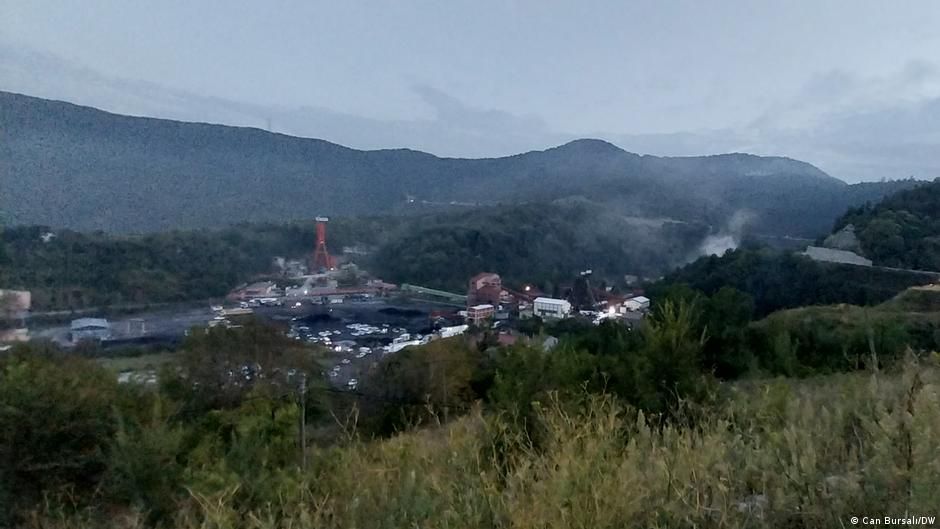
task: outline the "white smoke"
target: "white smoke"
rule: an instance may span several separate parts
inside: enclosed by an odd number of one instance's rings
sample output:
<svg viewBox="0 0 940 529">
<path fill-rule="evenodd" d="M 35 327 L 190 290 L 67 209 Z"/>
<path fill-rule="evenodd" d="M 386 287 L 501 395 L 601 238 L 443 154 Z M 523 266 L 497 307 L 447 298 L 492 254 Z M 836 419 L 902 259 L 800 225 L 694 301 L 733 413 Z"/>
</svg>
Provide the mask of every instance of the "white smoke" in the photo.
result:
<svg viewBox="0 0 940 529">
<path fill-rule="evenodd" d="M 745 210 L 739 210 L 732 215 L 724 229 L 716 234 L 707 236 L 700 245 L 699 250 L 699 255 L 716 255 L 720 256 L 729 250 L 735 249 L 739 246 L 743 236 L 745 227 L 755 217 L 752 212 Z"/>
</svg>

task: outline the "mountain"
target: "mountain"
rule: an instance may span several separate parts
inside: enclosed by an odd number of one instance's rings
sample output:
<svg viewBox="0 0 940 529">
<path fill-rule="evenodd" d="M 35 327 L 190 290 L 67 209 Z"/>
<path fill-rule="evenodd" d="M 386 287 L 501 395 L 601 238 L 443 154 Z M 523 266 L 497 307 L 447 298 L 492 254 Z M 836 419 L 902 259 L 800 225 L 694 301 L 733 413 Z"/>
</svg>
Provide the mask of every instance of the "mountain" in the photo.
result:
<svg viewBox="0 0 940 529">
<path fill-rule="evenodd" d="M 855 233 L 859 249 L 877 265 L 933 271 L 940 271 L 940 179 L 892 194 L 875 205 L 867 204 L 850 210 L 837 222 L 835 234 Z"/>
<path fill-rule="evenodd" d="M 407 213 L 453 204 L 486 204 L 545 201 L 580 195 L 626 216 L 703 223 L 718 230 L 746 209 L 753 231 L 777 235 L 814 236 L 828 231 L 836 218 L 850 206 L 878 199 L 889 191 L 912 185 L 909 181 L 849 186 L 806 163 L 785 158 L 734 154 L 698 157 L 661 157 L 636 155 L 600 140 L 577 140 L 558 147 L 501 158 L 477 159 L 442 158 L 408 149 L 367 151 L 352 149 L 321 140 L 294 137 L 255 129 L 116 115 L 87 107 L 0 91 L 0 209 L 9 223 L 124 232 L 219 226 L 242 221 L 278 221 L 328 215 Z"/>
</svg>

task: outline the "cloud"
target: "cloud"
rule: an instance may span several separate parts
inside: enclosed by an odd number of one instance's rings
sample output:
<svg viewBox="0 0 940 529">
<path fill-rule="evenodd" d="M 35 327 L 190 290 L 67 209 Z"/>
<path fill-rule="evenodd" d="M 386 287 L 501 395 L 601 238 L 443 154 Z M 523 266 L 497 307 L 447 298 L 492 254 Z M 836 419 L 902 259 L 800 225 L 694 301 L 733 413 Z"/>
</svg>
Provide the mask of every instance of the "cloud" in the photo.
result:
<svg viewBox="0 0 940 529">
<path fill-rule="evenodd" d="M 412 89 L 423 101 L 433 109 L 438 123 L 468 132 L 483 134 L 538 135 L 550 134 L 548 127 L 544 120 L 534 116 L 519 116 L 508 112 L 491 109 L 480 109 L 469 106 L 452 96 L 438 89 L 426 84 L 416 84 Z"/>
<path fill-rule="evenodd" d="M 844 70 L 831 70 L 814 75 L 796 93 L 770 107 L 761 117 L 742 127 L 657 134 L 629 134 L 605 131 L 576 134 L 554 131 L 539 117 L 517 115 L 507 111 L 474 107 L 434 86 L 416 83 L 411 90 L 433 111 L 433 117 L 410 120 L 380 120 L 319 107 L 296 108 L 260 105 L 197 95 L 151 83 L 110 77 L 59 58 L 0 41 L 0 89 L 53 99 L 59 99 L 123 114 L 266 128 L 292 135 L 319 138 L 360 149 L 410 148 L 445 156 L 464 157 L 504 156 L 557 145 L 579 137 L 600 137 L 636 153 L 677 156 L 737 152 L 787 156 L 811 162 L 834 176 L 851 181 L 914 177 L 931 178 L 940 176 L 940 70 L 933 62 L 911 61 L 889 75 L 862 77 Z"/>
</svg>

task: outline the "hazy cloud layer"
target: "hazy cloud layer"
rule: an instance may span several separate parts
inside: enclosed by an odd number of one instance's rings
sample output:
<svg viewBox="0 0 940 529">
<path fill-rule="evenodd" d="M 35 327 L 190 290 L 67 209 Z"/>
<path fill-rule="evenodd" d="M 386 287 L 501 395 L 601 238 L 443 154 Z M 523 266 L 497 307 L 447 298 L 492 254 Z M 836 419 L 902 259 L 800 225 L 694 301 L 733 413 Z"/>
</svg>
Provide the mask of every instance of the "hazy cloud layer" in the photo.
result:
<svg viewBox="0 0 940 529">
<path fill-rule="evenodd" d="M 895 4 L 862 0 L 762 3 L 737 0 L 715 3 L 674 0 L 646 3 L 454 2 L 287 2 L 274 8 L 240 0 L 146 4 L 91 1 L 80 3 L 0 0 L 0 89 L 72 101 L 122 113 L 260 127 L 291 134 L 321 138 L 359 148 L 413 148 L 448 156 L 497 156 L 550 146 L 577 137 L 602 137 L 635 152 L 671 155 L 742 151 L 802 158 L 845 180 L 940 176 L 940 32 L 940 4 L 927 0 Z"/>
</svg>

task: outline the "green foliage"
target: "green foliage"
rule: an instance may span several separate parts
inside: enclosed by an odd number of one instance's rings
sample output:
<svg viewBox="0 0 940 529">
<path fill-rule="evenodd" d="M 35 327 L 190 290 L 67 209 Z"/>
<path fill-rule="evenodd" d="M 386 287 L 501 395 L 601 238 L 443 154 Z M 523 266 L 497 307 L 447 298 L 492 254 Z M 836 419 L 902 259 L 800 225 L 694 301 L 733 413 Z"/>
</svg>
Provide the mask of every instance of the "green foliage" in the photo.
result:
<svg viewBox="0 0 940 529">
<path fill-rule="evenodd" d="M 619 277 L 626 270 L 644 274 L 654 274 L 684 260 L 707 233 L 702 225 L 666 225 L 662 227 L 636 226 L 595 203 L 583 201 L 568 201 L 554 204 L 528 204 L 476 209 L 469 212 L 422 216 L 419 221 L 407 225 L 408 231 L 396 235 L 380 246 L 369 266 L 377 273 L 392 280 L 412 282 L 436 288 L 464 290 L 467 278 L 483 270 L 496 270 L 509 284 L 536 283 L 544 287 L 564 281 L 590 267 L 599 276 Z"/>
<path fill-rule="evenodd" d="M 940 179 L 911 189 L 902 191 L 890 196 L 874 206 L 870 204 L 851 209 L 836 223 L 836 230 L 850 224 L 854 225 L 864 254 L 880 265 L 935 271 L 940 271 Z"/>
<path fill-rule="evenodd" d="M 183 480 L 192 492 L 176 495 L 176 510 L 162 523 L 174 528 L 237 527 L 256 529 L 296 527 L 458 527 L 533 528 L 601 527 L 824 528 L 848 526 L 850 517 L 866 513 L 933 513 L 940 490 L 940 464 L 936 457 L 936 432 L 940 430 L 940 373 L 936 364 L 911 358 L 893 373 L 836 375 L 806 380 L 755 381 L 726 387 L 727 399 L 694 425 L 658 422 L 607 395 L 586 396 L 573 402 L 548 397 L 530 418 L 544 435 L 536 442 L 520 434 L 511 417 L 475 412 L 449 425 L 403 434 L 381 441 L 368 440 L 312 449 L 312 467 L 305 474 L 285 460 L 269 466 L 262 453 L 252 451 L 242 459 L 268 471 L 260 475 L 229 472 L 232 459 L 203 458 L 192 471 L 212 478 Z M 141 527 L 132 516 L 114 516 L 115 504 L 94 512 L 64 513 L 52 506 L 37 510 L 21 527 Z M 259 447 L 276 431 L 251 426 L 240 430 Z M 269 409 L 243 409 L 238 423 L 253 425 L 267 417 Z M 242 495 L 243 488 L 258 489 L 259 496 Z"/>
<path fill-rule="evenodd" d="M 173 514 L 176 499 L 184 492 L 182 486 L 185 467 L 183 457 L 184 452 L 185 430 L 181 425 L 173 423 L 170 418 L 169 402 L 159 397 L 149 399 L 152 407 L 139 417 L 120 417 L 116 434 L 110 448 L 108 463 L 108 472 L 104 480 L 104 488 L 113 499 L 141 512 L 146 512 L 149 520 L 154 523 Z"/>
<path fill-rule="evenodd" d="M 360 404 L 362 411 L 361 423 L 369 432 L 386 435 L 406 428 L 441 420 L 464 413 L 483 392 L 486 384 L 483 355 L 460 338 L 435 341 L 424 346 L 406 348 L 381 362 L 362 383 Z"/>
<path fill-rule="evenodd" d="M 748 330 L 750 346 L 756 353 L 762 367 L 774 373 L 789 376 L 805 376 L 811 374 L 881 367 L 886 364 L 890 365 L 902 358 L 907 350 L 930 351 L 940 348 L 936 333 L 940 326 L 940 314 L 934 313 L 923 314 L 899 312 L 881 307 L 869 308 L 840 305 L 825 307 L 815 307 L 782 311 L 750 326 Z"/>
<path fill-rule="evenodd" d="M 53 357 L 33 353 L 28 346 L 18 346 L 10 356 L 0 358 L 0 526 L 10 522 L 6 515 L 18 507 L 33 505 L 46 494 L 63 494 L 70 490 L 80 494 L 92 489 L 107 467 L 107 447 L 116 429 L 113 408 L 118 402 L 116 381 L 112 375 L 82 360 L 66 357 Z"/>
<path fill-rule="evenodd" d="M 585 392 L 614 394 L 635 407 L 654 413 L 676 413 L 683 403 L 701 403 L 709 398 L 710 382 L 703 368 L 702 350 L 706 340 L 696 308 L 691 303 L 667 301 L 659 307 L 640 332 L 631 331 L 623 325 L 611 322 L 570 332 L 550 353 L 531 346 L 518 346 L 497 352 L 494 361 L 494 382 L 487 396 L 490 404 L 515 416 L 531 419 L 535 402 L 544 402 L 556 393 L 570 399 Z"/>
<path fill-rule="evenodd" d="M 693 289 L 712 295 L 725 287 L 731 287 L 753 297 L 755 316 L 762 317 L 778 310 L 803 306 L 842 303 L 858 305 L 874 305 L 888 300 L 907 288 L 929 282 L 929 278 L 918 274 L 856 266 L 816 262 L 804 256 L 762 248 L 741 248 L 719 256 L 704 257 L 668 275 L 650 289 L 652 300 L 668 294 L 668 288 L 677 283 L 685 283 Z"/>
<path fill-rule="evenodd" d="M 645 339 L 643 354 L 645 369 L 641 378 L 650 382 L 655 389 L 646 399 L 644 408 L 656 410 L 675 410 L 682 399 L 702 400 L 705 396 L 706 385 L 700 371 L 702 350 L 706 340 L 706 330 L 698 331 L 696 323 L 697 316 L 694 305 L 687 303 L 668 300 L 658 306 L 655 312 L 643 328 Z"/>
<path fill-rule="evenodd" d="M 296 392 L 304 375 L 312 387 L 322 387 L 319 364 L 322 353 L 287 337 L 278 328 L 267 325 L 252 318 L 246 318 L 239 327 L 228 329 L 221 326 L 206 329 L 194 328 L 183 343 L 179 361 L 179 375 L 186 384 L 179 384 L 171 374 L 166 380 L 181 392 L 175 398 L 185 401 L 189 409 L 225 408 L 239 405 L 251 392 L 260 392 L 272 396 Z"/>
</svg>

